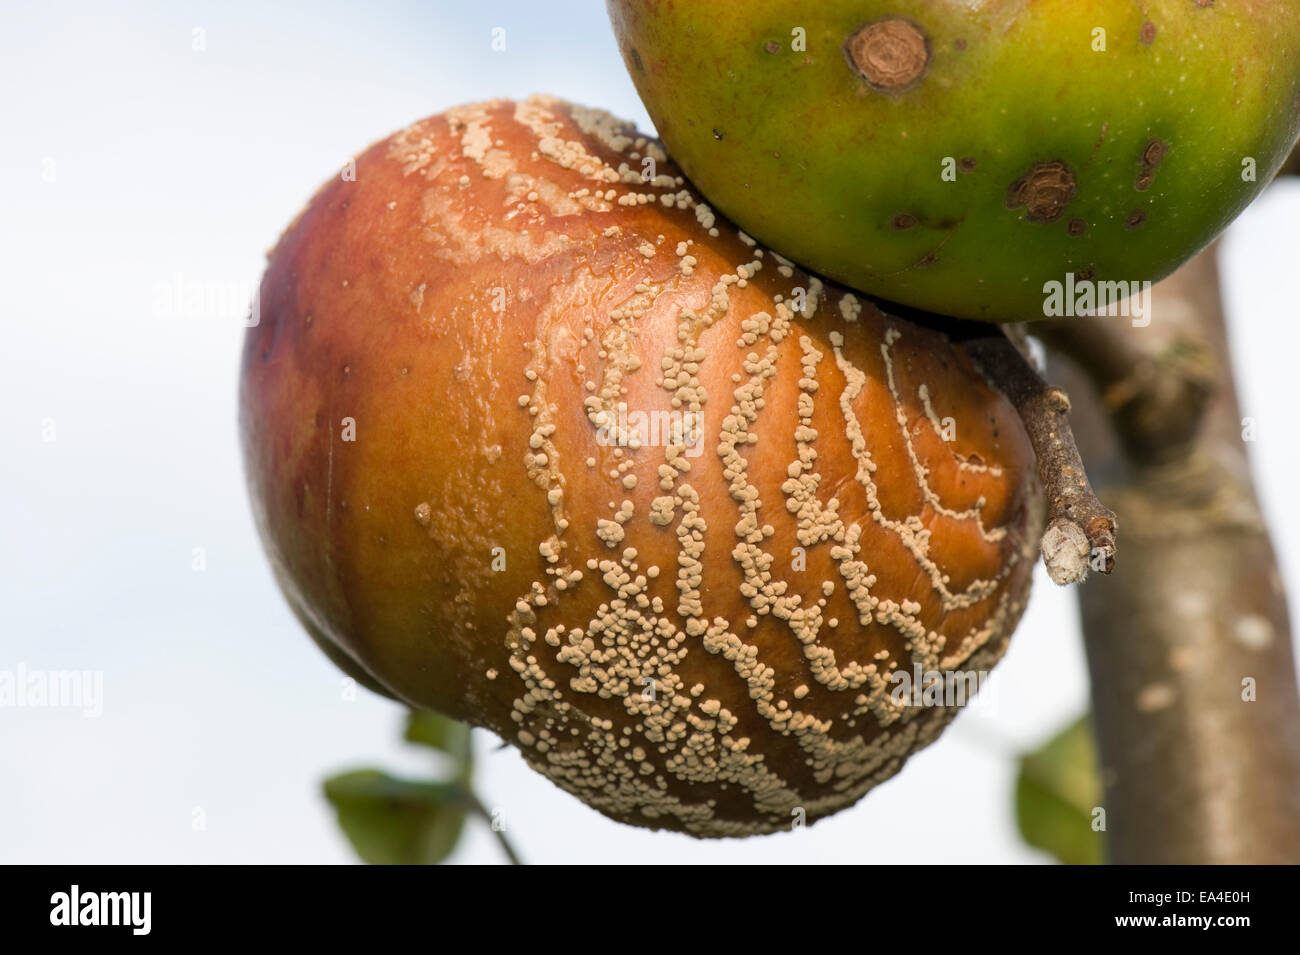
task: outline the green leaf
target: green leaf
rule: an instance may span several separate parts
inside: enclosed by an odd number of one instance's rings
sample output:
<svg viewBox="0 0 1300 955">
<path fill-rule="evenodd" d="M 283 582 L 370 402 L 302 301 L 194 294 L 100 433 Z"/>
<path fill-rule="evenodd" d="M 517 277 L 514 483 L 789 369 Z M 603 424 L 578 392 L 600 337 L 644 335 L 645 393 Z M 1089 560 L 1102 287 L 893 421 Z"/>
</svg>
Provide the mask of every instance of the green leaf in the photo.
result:
<svg viewBox="0 0 1300 955">
<path fill-rule="evenodd" d="M 372 864 L 434 865 L 444 861 L 456 846 L 469 804 L 464 788 L 456 783 L 419 782 L 396 779 L 376 770 L 357 770 L 332 777 L 324 783 L 324 794 L 336 810 L 340 826 L 361 859 Z"/>
<path fill-rule="evenodd" d="M 469 740 L 470 726 L 432 711 L 412 710 L 408 716 L 404 737 L 407 741 L 431 747 L 450 754 L 462 760 L 469 751 Z"/>
<path fill-rule="evenodd" d="M 1103 835 L 1092 828 L 1094 808 L 1100 806 L 1102 797 L 1090 720 L 1084 716 L 1048 741 L 1041 749 L 1021 757 L 1016 789 L 1016 816 L 1021 835 L 1028 844 L 1051 853 L 1061 863 L 1081 865 L 1100 864 L 1103 860 Z"/>
</svg>

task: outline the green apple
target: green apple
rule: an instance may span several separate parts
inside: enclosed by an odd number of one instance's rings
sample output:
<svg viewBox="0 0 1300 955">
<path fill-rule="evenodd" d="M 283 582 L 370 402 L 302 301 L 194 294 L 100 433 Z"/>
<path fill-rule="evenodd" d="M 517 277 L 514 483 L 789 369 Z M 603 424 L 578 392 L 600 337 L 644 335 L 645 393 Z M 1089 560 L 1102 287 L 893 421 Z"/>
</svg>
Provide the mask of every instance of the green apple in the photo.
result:
<svg viewBox="0 0 1300 955">
<path fill-rule="evenodd" d="M 758 240 L 807 267 L 881 298 L 957 317 L 1010 322 L 1044 317 L 1048 282 L 1153 282 L 1168 274 L 1219 234 L 1271 178 L 1300 134 L 1300 4 L 1216 0 L 1004 0 L 718 0 L 709 4 L 652 0 L 607 0 L 612 22 L 632 78 L 667 148 L 710 202 Z"/>
</svg>

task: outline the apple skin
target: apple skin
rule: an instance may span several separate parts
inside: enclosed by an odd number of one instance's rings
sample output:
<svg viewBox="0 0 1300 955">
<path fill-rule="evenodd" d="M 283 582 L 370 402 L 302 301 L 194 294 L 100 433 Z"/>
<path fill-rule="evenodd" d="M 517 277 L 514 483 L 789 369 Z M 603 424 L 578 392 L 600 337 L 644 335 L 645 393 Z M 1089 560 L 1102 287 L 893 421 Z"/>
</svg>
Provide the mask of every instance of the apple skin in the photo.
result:
<svg viewBox="0 0 1300 955">
<path fill-rule="evenodd" d="M 724 0 L 701 4 L 668 0 L 606 0 L 627 68 L 663 141 L 693 182 L 715 206 L 766 245 L 815 271 L 879 297 L 945 315 L 993 322 L 1043 319 L 1046 282 L 1063 282 L 1067 273 L 1100 281 L 1152 282 L 1169 274 L 1222 231 L 1273 176 L 1300 133 L 1300 12 L 1294 3 L 1179 0 L 1036 0 L 1032 3 L 995 0 Z M 905 31 L 915 25 L 924 36 L 922 75 L 892 89 L 880 89 L 851 64 L 846 41 L 864 26 L 903 23 L 881 62 L 908 68 Z M 1105 30 L 1105 51 L 1094 51 L 1098 30 Z M 1254 181 L 1243 181 L 1244 164 L 1254 166 Z M 804 49 L 792 49 L 801 29 Z"/>
<path fill-rule="evenodd" d="M 240 429 L 253 511 L 276 577 L 295 613 L 327 656 L 360 682 L 401 701 L 491 729 L 517 747 L 530 765 L 601 812 L 624 822 L 707 837 L 787 830 L 797 809 L 811 822 L 853 803 L 941 733 L 958 708 L 894 704 L 888 672 L 986 671 L 1002 656 L 1027 599 L 1043 516 L 1032 450 L 1017 412 L 950 339 L 783 262 L 708 209 L 656 143 L 601 112 L 537 97 L 462 106 L 404 128 L 356 157 L 355 176 L 326 183 L 273 249 L 260 291 L 260 323 L 248 330 L 241 364 Z M 703 438 L 692 455 L 665 441 L 611 442 L 594 423 L 592 401 L 663 415 L 698 402 Z M 644 158 L 658 160 L 652 182 L 641 177 Z M 797 314 L 795 288 L 809 293 Z"/>
</svg>

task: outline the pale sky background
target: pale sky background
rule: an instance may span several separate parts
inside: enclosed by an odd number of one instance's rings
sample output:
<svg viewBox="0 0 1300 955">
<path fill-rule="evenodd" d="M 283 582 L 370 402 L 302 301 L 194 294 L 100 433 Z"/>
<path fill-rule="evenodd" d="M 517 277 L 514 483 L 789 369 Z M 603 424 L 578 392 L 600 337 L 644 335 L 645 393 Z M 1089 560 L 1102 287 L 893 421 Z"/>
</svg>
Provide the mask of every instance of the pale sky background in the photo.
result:
<svg viewBox="0 0 1300 955">
<path fill-rule="evenodd" d="M 461 102 L 542 91 L 611 110 L 649 128 L 598 2 L 346 3 L 158 3 L 48 3 L 0 12 L 0 435 L 0 669 L 102 670 L 103 716 L 36 708 L 0 708 L 0 863 L 349 862 L 354 858 L 318 788 L 322 777 L 341 769 L 373 765 L 414 776 L 432 756 L 398 741 L 403 710 L 362 690 L 354 703 L 341 699 L 340 676 L 299 629 L 274 585 L 249 515 L 237 443 L 235 405 L 242 307 L 170 310 L 159 290 L 194 281 L 252 289 L 270 245 L 320 183 L 366 145 L 413 120 Z M 480 732 L 481 788 L 529 862 L 1040 862 L 1046 857 L 1020 844 L 1012 819 L 1013 749 L 1038 744 L 1087 707 L 1086 675 L 1072 599 L 1040 575 L 1028 615 L 991 683 L 997 706 L 964 713 L 948 733 L 855 807 L 799 833 L 711 843 L 620 826 L 581 806 Z M 1295 443 L 1297 316 L 1293 274 L 1300 249 L 1300 185 L 1275 186 L 1231 230 L 1224 266 L 1244 412 L 1259 422 L 1253 459 L 1291 593 L 1300 593 L 1300 454 Z M 453 862 L 496 862 L 501 858 L 486 828 L 472 824 Z M 507 51 L 491 51 L 491 28 L 506 28 Z M 205 549 L 206 572 L 192 571 L 193 548 Z M 205 30 L 206 50 L 194 51 L 194 28 Z M 206 830 L 191 827 L 196 808 L 206 816 Z"/>
</svg>

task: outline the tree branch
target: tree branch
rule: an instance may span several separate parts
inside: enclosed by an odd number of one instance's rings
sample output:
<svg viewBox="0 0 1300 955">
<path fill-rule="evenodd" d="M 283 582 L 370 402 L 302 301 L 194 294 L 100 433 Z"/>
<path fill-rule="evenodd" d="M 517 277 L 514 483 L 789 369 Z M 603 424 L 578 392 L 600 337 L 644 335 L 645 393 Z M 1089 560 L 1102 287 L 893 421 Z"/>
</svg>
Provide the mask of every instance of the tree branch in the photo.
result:
<svg viewBox="0 0 1300 955">
<path fill-rule="evenodd" d="M 1047 525 L 1039 546 L 1052 581 L 1062 585 L 1083 581 L 1091 567 L 1109 575 L 1115 561 L 1115 515 L 1098 500 L 1090 484 L 1069 424 L 1070 400 L 1064 390 L 1048 385 L 1000 327 L 992 327 L 962 341 L 967 351 L 1012 402 L 1023 421 L 1036 455 L 1038 472 L 1047 500 Z"/>
<path fill-rule="evenodd" d="M 1068 384 L 1076 399 L 1075 426 L 1085 458 L 1125 529 L 1124 573 L 1089 581 L 1079 592 L 1091 682 L 1111 861 L 1118 863 L 1275 863 L 1300 861 L 1300 710 L 1287 609 L 1269 537 L 1252 486 L 1229 359 L 1213 246 L 1153 290 L 1154 320 L 1148 328 L 1121 327 L 1104 319 L 1068 319 L 1069 325 L 1043 335 L 1073 366 L 1054 361 L 1053 372 Z"/>
</svg>

